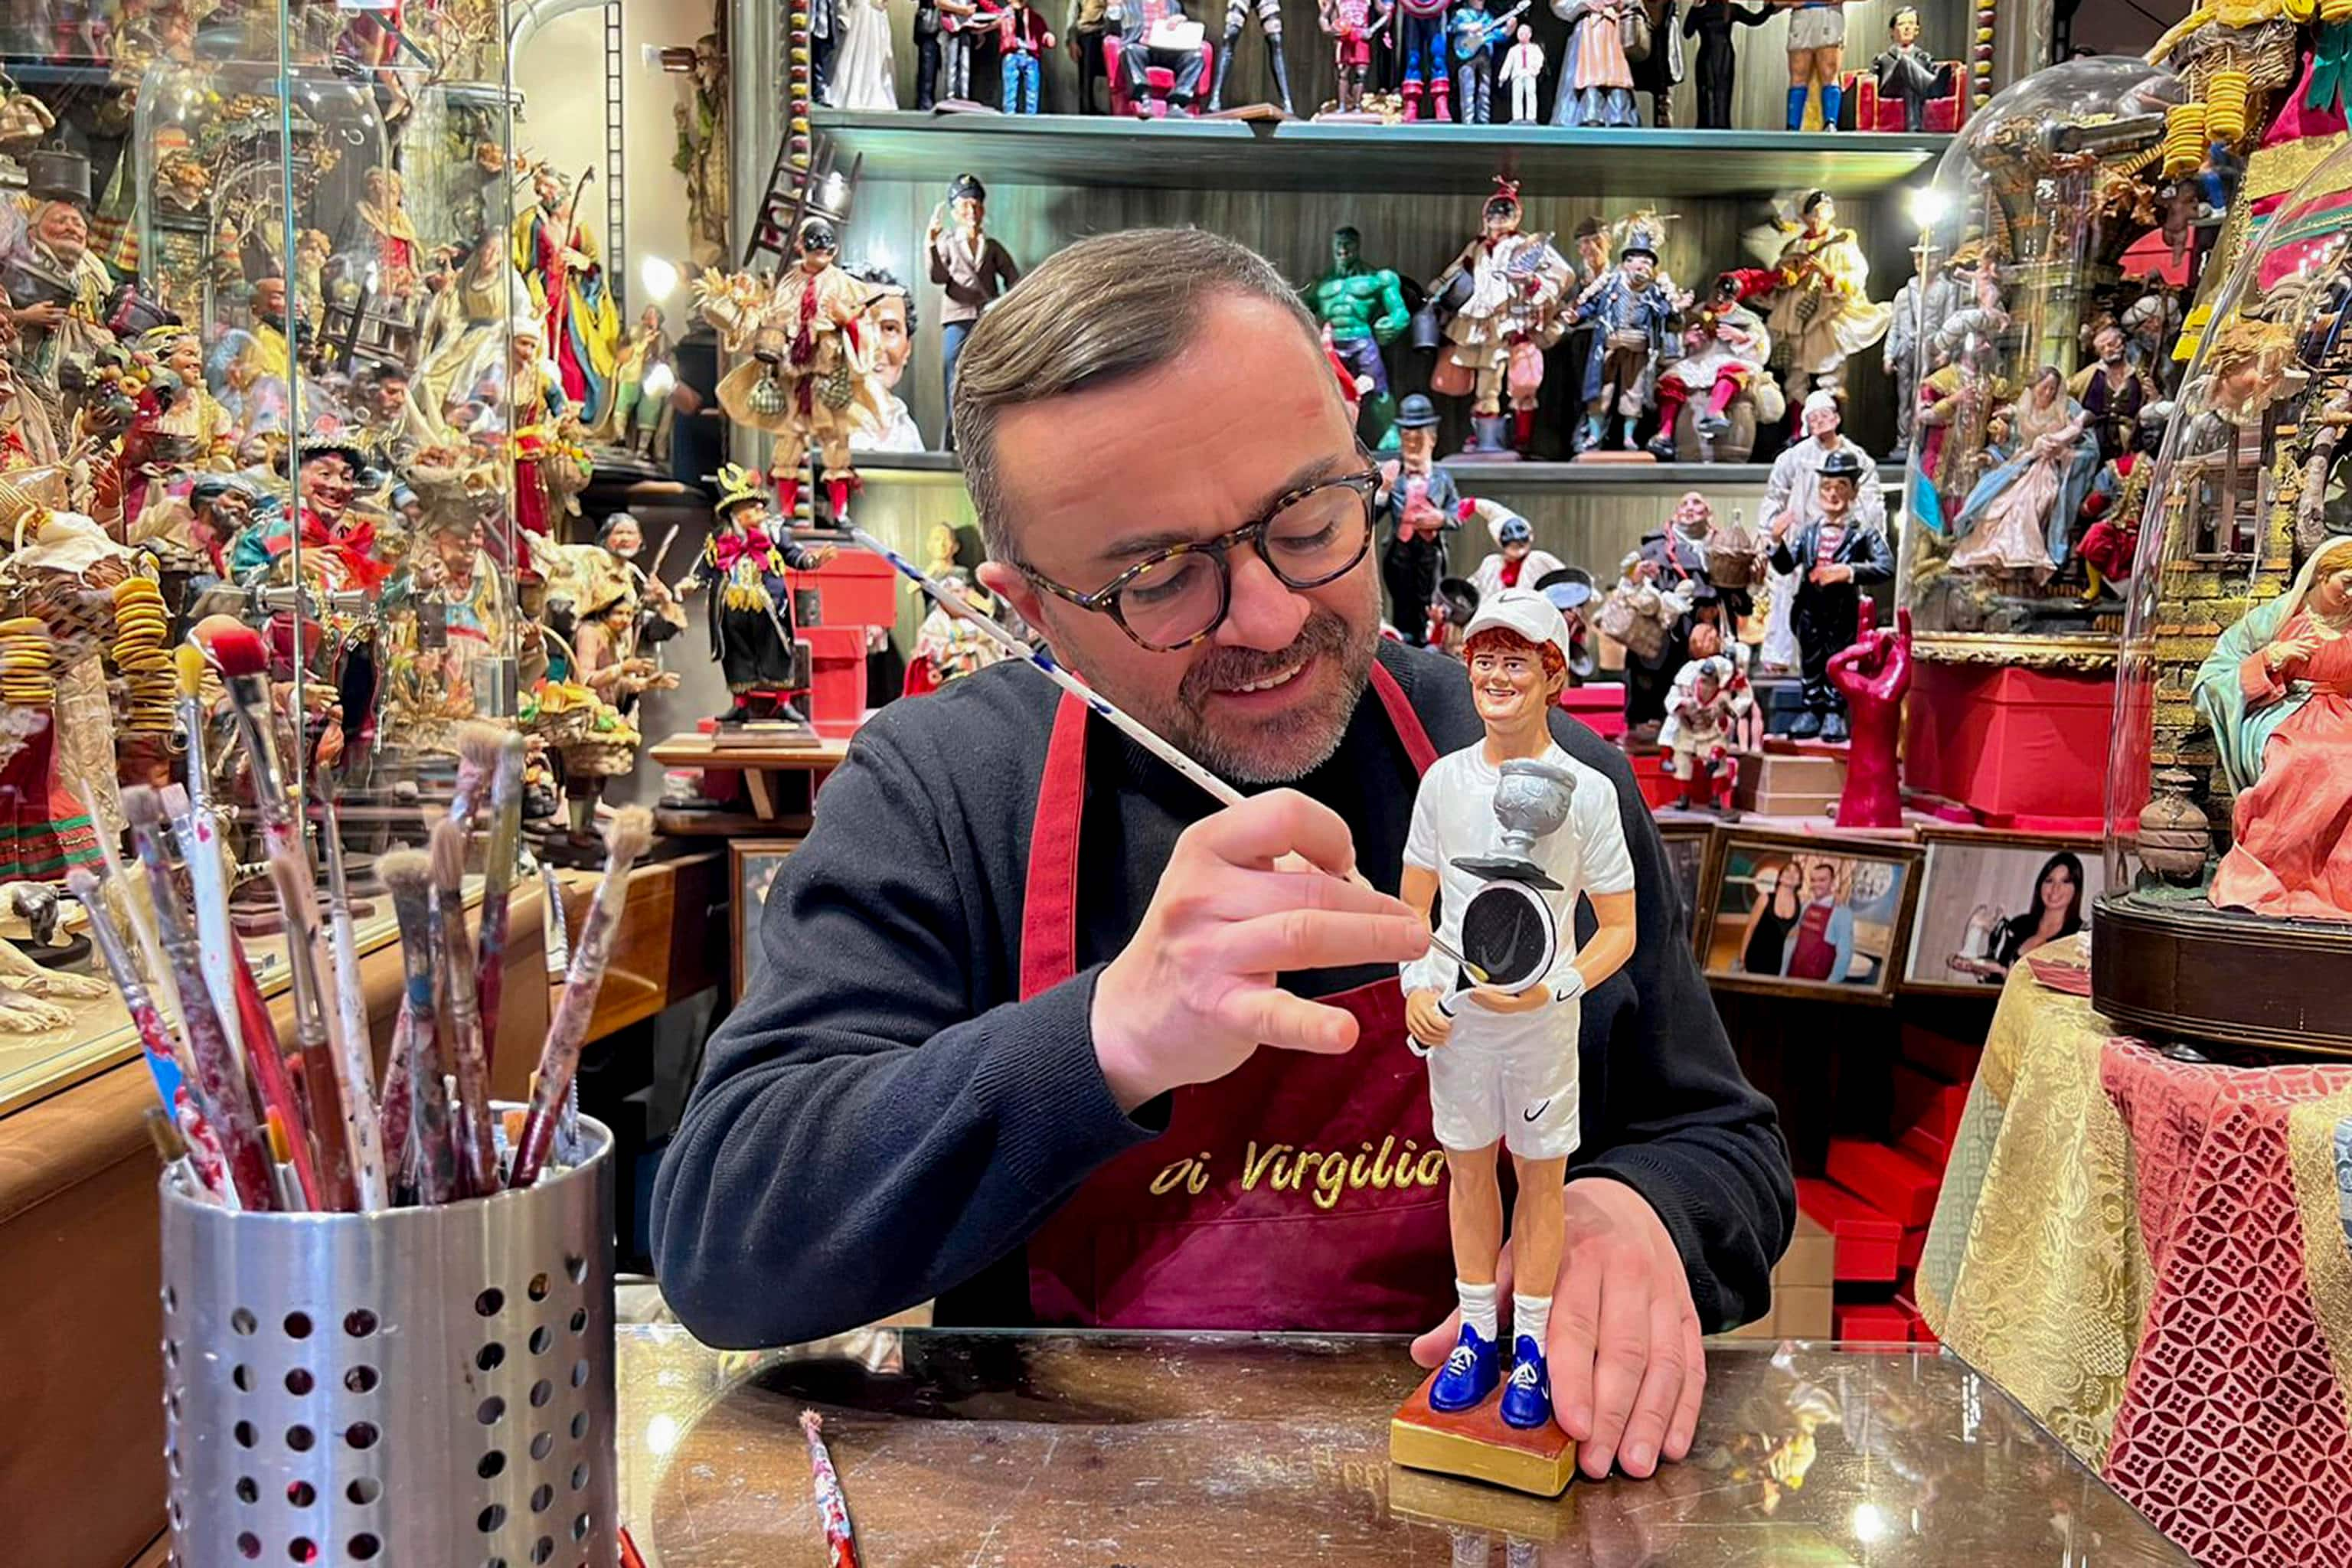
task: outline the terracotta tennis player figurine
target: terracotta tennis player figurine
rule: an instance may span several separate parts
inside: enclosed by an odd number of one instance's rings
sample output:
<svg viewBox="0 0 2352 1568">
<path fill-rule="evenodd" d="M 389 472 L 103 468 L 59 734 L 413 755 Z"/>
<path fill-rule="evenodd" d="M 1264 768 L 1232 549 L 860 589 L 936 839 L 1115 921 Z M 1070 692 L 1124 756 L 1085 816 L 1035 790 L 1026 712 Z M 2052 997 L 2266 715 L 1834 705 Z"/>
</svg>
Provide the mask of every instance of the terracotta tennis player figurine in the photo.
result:
<svg viewBox="0 0 2352 1568">
<path fill-rule="evenodd" d="M 1480 1405 L 1503 1381 L 1496 1272 L 1504 1236 L 1497 1150 L 1508 1145 L 1517 1178 L 1510 1368 L 1499 1414 L 1513 1427 L 1537 1428 L 1553 1413 L 1544 1353 L 1551 1297 L 1561 1257 L 1565 1163 L 1580 1141 L 1579 998 L 1616 973 L 1634 951 L 1634 877 L 1611 782 L 1553 743 L 1548 718 L 1568 679 L 1570 637 L 1562 614 L 1541 594 L 1515 587 L 1489 596 L 1470 621 L 1464 644 L 1485 741 L 1437 760 L 1422 780 L 1404 855 L 1401 897 L 1426 917 L 1444 891 L 1440 934 L 1489 977 L 1477 986 L 1451 961 L 1431 955 L 1402 968 L 1410 1034 L 1428 1048 L 1434 1133 L 1447 1152 L 1452 1233 L 1462 1321 L 1459 1342 L 1429 1389 L 1432 1408 L 1451 1414 Z M 1573 942 L 1579 895 L 1591 898 L 1599 929 L 1580 950 Z"/>
</svg>

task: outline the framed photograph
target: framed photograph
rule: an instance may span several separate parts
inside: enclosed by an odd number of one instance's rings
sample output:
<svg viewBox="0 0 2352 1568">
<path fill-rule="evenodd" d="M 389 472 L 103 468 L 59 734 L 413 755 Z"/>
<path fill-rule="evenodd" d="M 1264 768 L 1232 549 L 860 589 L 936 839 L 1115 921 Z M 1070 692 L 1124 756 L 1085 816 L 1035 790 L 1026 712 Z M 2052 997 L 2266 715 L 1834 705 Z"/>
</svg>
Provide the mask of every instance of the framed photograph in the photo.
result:
<svg viewBox="0 0 2352 1568">
<path fill-rule="evenodd" d="M 1698 939 L 1706 925 L 1706 912 L 1709 908 L 1717 835 L 1714 825 L 1706 822 L 1659 822 L 1667 863 L 1682 900 L 1683 936 L 1704 956 Z"/>
<path fill-rule="evenodd" d="M 1877 1002 L 1890 999 L 1906 953 L 1922 853 L 1914 844 L 1728 828 L 1721 833 L 1701 967 L 1710 983 L 1727 988 Z"/>
<path fill-rule="evenodd" d="M 2027 954 L 2087 929 L 2095 900 L 2106 890 L 2105 857 L 2095 842 L 2044 836 L 1955 829 L 1927 836 L 1920 896 L 1903 979 L 1906 989 L 1949 994 L 1994 994 L 2011 967 Z"/>
<path fill-rule="evenodd" d="M 798 847 L 799 839 L 756 839 L 730 842 L 732 942 L 732 1000 L 740 1001 L 762 965 L 763 954 L 758 937 L 767 896 L 786 858 Z"/>
</svg>

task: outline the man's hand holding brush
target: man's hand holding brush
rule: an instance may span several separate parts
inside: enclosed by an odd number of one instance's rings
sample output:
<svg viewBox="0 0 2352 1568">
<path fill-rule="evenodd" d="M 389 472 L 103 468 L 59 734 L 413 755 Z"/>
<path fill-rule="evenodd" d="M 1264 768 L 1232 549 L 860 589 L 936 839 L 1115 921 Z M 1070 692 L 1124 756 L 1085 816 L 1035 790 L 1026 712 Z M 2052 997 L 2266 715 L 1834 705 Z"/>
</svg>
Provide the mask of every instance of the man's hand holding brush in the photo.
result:
<svg viewBox="0 0 2352 1568">
<path fill-rule="evenodd" d="M 1176 1087 L 1221 1079 L 1237 1068 L 1261 1046 L 1328 1054 L 1344 1053 L 1357 1044 L 1357 1021 L 1343 1009 L 1295 996 L 1277 984 L 1283 973 L 1337 967 L 1393 965 L 1420 957 L 1430 946 L 1429 928 L 1408 906 L 1353 878 L 1355 853 L 1346 824 L 1334 811 L 1293 790 L 1276 790 L 1243 800 L 1195 824 L 1182 834 L 1135 937 L 1098 978 L 1090 1018 L 1097 1056 L 1115 1099 L 1128 1111 Z"/>
</svg>

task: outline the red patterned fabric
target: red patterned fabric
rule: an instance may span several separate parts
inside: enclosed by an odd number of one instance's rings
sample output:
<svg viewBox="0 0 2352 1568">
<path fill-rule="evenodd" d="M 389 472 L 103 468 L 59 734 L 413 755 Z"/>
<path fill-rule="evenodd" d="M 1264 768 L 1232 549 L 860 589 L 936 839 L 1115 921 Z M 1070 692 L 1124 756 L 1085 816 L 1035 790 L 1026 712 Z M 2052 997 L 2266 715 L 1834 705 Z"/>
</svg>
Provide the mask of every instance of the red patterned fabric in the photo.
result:
<svg viewBox="0 0 2352 1568">
<path fill-rule="evenodd" d="M 2352 1068 L 2315 1066 L 2238 1069 L 2174 1061 L 2130 1040 L 2113 1039 L 2105 1049 L 2101 1079 L 2129 1131 L 2141 1226 L 2156 1285 L 2116 1423 L 2105 1479 L 2206 1568 L 2352 1562 L 2352 1443 L 2345 1400 L 2306 1275 L 2287 1122 L 2297 1105 L 2352 1088 Z"/>
</svg>

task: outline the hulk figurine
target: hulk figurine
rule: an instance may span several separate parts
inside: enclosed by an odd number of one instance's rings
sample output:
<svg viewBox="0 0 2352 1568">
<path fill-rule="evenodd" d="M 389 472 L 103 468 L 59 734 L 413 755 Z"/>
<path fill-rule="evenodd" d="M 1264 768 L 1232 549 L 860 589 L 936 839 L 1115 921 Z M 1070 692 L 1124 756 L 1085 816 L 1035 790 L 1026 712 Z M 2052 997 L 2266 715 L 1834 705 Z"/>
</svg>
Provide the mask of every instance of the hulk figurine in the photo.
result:
<svg viewBox="0 0 2352 1568">
<path fill-rule="evenodd" d="M 1393 451 L 1399 444 L 1394 426 L 1395 405 L 1381 349 L 1406 330 L 1411 319 L 1398 275 L 1391 270 L 1369 268 L 1360 258 L 1360 236 L 1354 226 L 1342 226 L 1334 231 L 1331 244 L 1332 268 L 1308 288 L 1309 302 L 1318 321 L 1330 327 L 1334 348 L 1351 374 L 1371 381 L 1360 404 L 1359 430 L 1367 446 L 1375 451 Z"/>
</svg>

